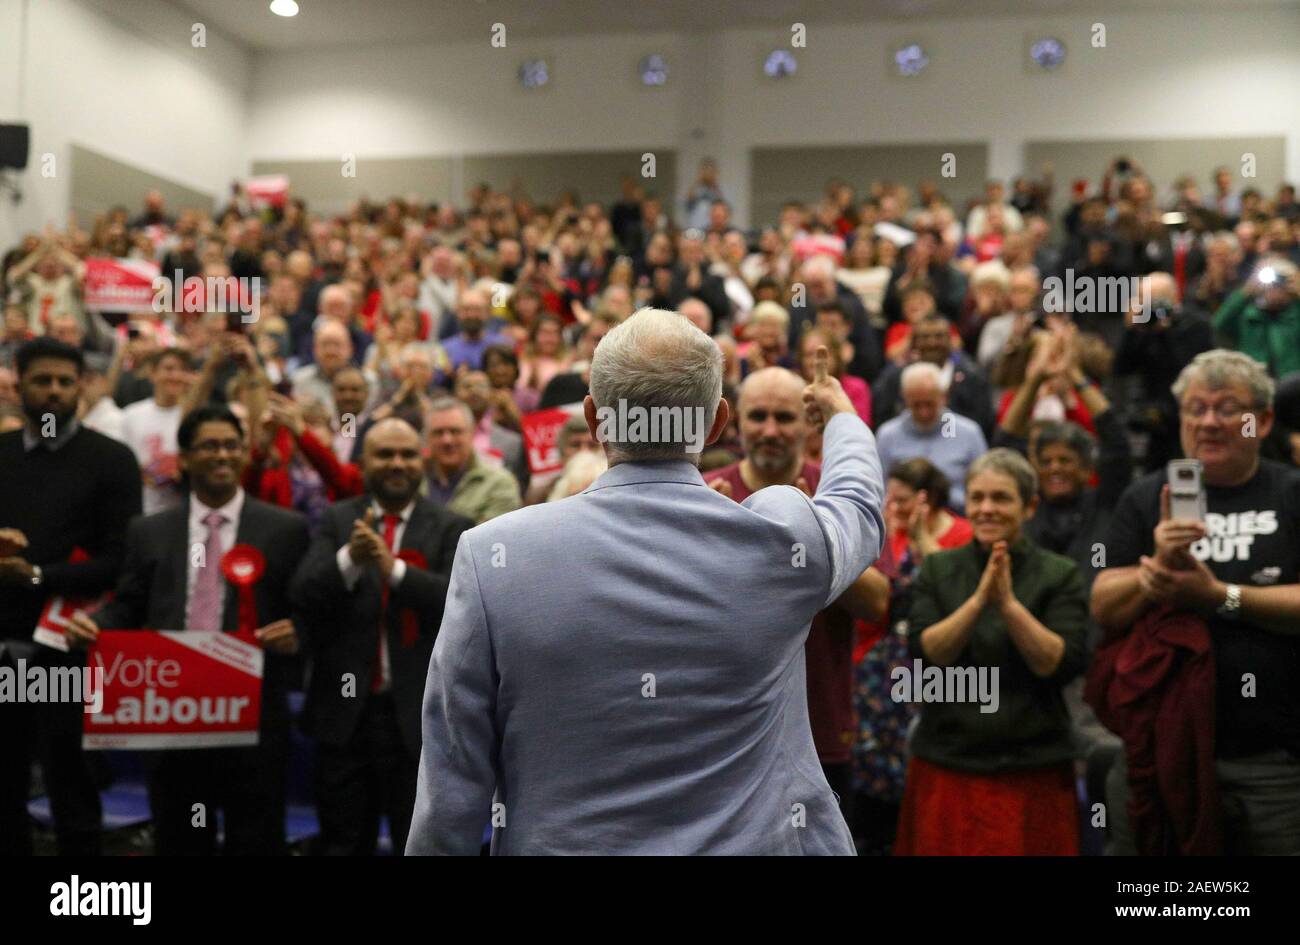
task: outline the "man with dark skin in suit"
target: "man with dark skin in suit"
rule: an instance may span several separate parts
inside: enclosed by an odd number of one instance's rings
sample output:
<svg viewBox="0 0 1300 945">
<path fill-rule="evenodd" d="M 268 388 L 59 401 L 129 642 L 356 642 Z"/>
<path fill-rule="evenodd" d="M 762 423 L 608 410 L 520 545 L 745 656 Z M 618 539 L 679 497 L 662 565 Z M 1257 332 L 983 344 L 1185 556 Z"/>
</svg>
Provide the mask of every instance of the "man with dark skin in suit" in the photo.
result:
<svg viewBox="0 0 1300 945">
<path fill-rule="evenodd" d="M 192 497 L 209 508 L 222 508 L 233 498 L 240 485 L 242 473 L 249 460 L 241 431 L 224 421 L 207 421 L 198 426 L 191 449 L 180 454 L 180 467 L 188 475 Z M 268 650 L 288 655 L 298 652 L 299 641 L 291 620 L 281 619 L 255 630 L 255 638 Z M 72 617 L 68 632 L 69 640 L 87 645 L 94 642 L 99 632 L 98 624 L 82 611 Z"/>
<path fill-rule="evenodd" d="M 286 588 L 308 545 L 307 522 L 300 514 L 258 501 L 239 487 L 249 459 L 248 444 L 238 419 L 224 406 L 210 404 L 188 413 L 178 429 L 179 463 L 190 489 L 183 506 L 134 520 L 128 531 L 126 557 L 114 598 L 92 616 L 77 614 L 71 622 L 69 636 L 82 644 L 96 640 L 100 628 L 139 628 L 232 633 L 238 628 L 240 606 L 218 563 L 240 543 L 262 554 L 264 572 L 253 588 L 257 619 L 270 621 L 253 630 L 255 640 L 265 651 L 257 745 L 244 747 L 178 748 L 151 753 L 146 764 L 158 855 L 276 855 L 286 853 L 284 812 L 290 724 L 288 694 L 298 674 L 293 658 L 301 648 L 299 631 L 292 619 Z M 225 843 L 218 844 L 216 809 L 223 811 Z M 200 821 L 193 818 L 197 808 L 206 814 Z M 192 554 L 195 547 L 206 549 L 201 557 Z"/>
<path fill-rule="evenodd" d="M 326 511 L 310 550 L 295 576 L 291 593 L 308 622 L 313 669 L 302 725 L 318 742 L 315 788 L 321 828 L 317 852 L 326 855 L 373 855 L 376 851 L 381 816 L 387 817 L 394 850 L 404 849 L 414 804 L 420 747 L 419 715 L 428 660 L 440 623 L 450 567 L 460 535 L 472 522 L 439 508 L 419 495 L 424 469 L 421 436 L 404 420 L 395 417 L 377 421 L 364 437 L 362 463 L 366 494 L 336 503 Z"/>
</svg>

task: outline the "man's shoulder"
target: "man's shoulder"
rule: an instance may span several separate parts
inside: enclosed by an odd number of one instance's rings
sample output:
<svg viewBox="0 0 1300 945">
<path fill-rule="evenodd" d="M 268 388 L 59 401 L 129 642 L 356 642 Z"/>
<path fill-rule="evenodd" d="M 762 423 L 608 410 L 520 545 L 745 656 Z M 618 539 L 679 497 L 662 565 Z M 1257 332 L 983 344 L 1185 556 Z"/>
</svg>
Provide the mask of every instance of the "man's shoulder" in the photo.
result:
<svg viewBox="0 0 1300 945">
<path fill-rule="evenodd" d="M 490 438 L 504 444 L 518 444 L 522 445 L 523 439 L 520 434 L 494 421 L 490 430 Z"/>
<path fill-rule="evenodd" d="M 905 431 L 906 415 L 900 414 L 882 423 L 878 428 L 875 435 L 878 442 L 900 436 L 904 435 Z"/>
<path fill-rule="evenodd" d="M 266 502 L 246 494 L 243 514 L 262 526 L 276 530 L 294 531 L 307 529 L 307 520 L 305 516 L 296 511 Z"/>
<path fill-rule="evenodd" d="M 464 530 L 474 527 L 473 521 L 467 517 L 441 506 L 424 496 L 416 495 L 412 514 L 426 517 L 437 525 L 450 528 L 459 527 Z M 357 508 L 364 509 L 364 504 L 369 498 L 364 496 L 348 501 L 353 502 L 361 501 L 362 505 L 358 507 L 354 506 L 341 510 L 341 514 L 347 515 L 352 514 L 352 510 Z M 337 503 L 334 507 L 342 507 L 345 503 Z"/>
<path fill-rule="evenodd" d="M 1168 479 L 1165 470 L 1157 470 L 1139 477 L 1128 486 L 1121 495 L 1120 503 L 1135 507 L 1139 512 L 1149 509 L 1153 516 L 1158 514 L 1160 490 Z"/>
<path fill-rule="evenodd" d="M 78 437 L 85 437 L 84 447 L 97 452 L 103 458 L 113 462 L 136 464 L 135 454 L 129 446 L 114 438 L 82 425 L 77 433 Z M 15 432 L 21 439 L 21 431 Z"/>
<path fill-rule="evenodd" d="M 586 528 L 584 513 L 588 497 L 581 493 L 562 500 L 521 507 L 500 515 L 480 524 L 470 526 L 463 534 L 462 539 L 473 552 L 485 555 L 490 554 L 498 543 L 508 550 L 513 545 L 539 543 L 555 548 L 563 548 L 576 532 Z M 554 557 L 548 557 L 549 566 L 554 564 Z M 457 515 L 444 509 L 445 515 Z M 513 477 L 505 473 L 512 481 Z"/>
</svg>

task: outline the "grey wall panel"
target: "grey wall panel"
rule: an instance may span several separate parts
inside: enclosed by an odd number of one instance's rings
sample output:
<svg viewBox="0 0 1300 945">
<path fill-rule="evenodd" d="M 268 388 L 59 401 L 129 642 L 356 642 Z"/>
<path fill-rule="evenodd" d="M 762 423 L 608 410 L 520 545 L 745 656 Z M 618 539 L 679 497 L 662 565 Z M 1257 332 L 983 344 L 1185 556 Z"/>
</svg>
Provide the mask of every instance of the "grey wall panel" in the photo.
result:
<svg viewBox="0 0 1300 945">
<path fill-rule="evenodd" d="M 516 154 L 512 155 L 466 155 L 463 177 L 466 188 L 484 180 L 497 188 L 510 189 L 517 184 L 537 201 L 550 201 L 566 189 L 576 191 L 581 201 L 593 200 L 608 204 L 618 199 L 623 176 L 635 176 L 646 191 L 662 198 L 666 210 L 675 211 L 671 199 L 676 190 L 676 154 L 672 149 L 649 148 L 626 151 Z M 654 153 L 654 179 L 641 177 L 642 157 L 644 153 Z"/>
<path fill-rule="evenodd" d="M 427 201 L 463 203 L 467 190 L 481 180 L 500 190 L 519 187 L 536 201 L 549 202 L 565 190 L 575 190 L 581 199 L 611 202 L 619 196 L 622 176 L 641 174 L 643 150 L 592 152 L 551 152 L 411 158 L 356 158 L 356 177 L 343 177 L 341 161 L 300 161 L 260 160 L 253 162 L 253 174 L 287 173 L 293 194 L 306 200 L 310 209 L 325 213 L 342 212 L 350 202 L 364 196 L 377 201 L 396 195 L 417 195 Z M 656 178 L 642 180 L 646 190 L 664 197 L 675 191 L 675 153 L 668 149 L 654 149 Z"/>
<path fill-rule="evenodd" d="M 987 175 L 988 147 L 983 143 L 949 143 L 917 145 L 864 145 L 756 148 L 751 153 L 751 216 L 757 225 L 776 221 L 782 203 L 791 199 L 806 202 L 819 201 L 830 179 L 842 179 L 854 186 L 860 197 L 865 196 L 872 180 L 896 181 L 914 189 L 919 180 L 933 179 L 958 211 L 963 210 L 966 200 L 979 196 Z M 940 176 L 944 153 L 951 153 L 955 159 L 955 176 L 947 179 Z"/>
<path fill-rule="evenodd" d="M 312 212 L 341 213 L 353 202 L 364 197 L 374 201 L 382 201 L 392 196 L 416 195 L 428 202 L 443 202 L 453 198 L 453 159 L 448 157 L 372 158 L 357 156 L 355 162 L 355 176 L 345 177 L 343 160 L 308 160 L 304 161 L 260 160 L 253 162 L 253 173 L 257 175 L 282 173 L 289 176 L 292 196 L 304 198 Z"/>
<path fill-rule="evenodd" d="M 88 228 L 95 217 L 118 205 L 126 207 L 133 216 L 140 211 L 145 193 L 155 189 L 162 192 L 170 213 L 186 208 L 198 208 L 208 212 L 213 209 L 213 195 L 170 180 L 76 144 L 71 144 L 70 205 L 84 227 Z"/>
</svg>

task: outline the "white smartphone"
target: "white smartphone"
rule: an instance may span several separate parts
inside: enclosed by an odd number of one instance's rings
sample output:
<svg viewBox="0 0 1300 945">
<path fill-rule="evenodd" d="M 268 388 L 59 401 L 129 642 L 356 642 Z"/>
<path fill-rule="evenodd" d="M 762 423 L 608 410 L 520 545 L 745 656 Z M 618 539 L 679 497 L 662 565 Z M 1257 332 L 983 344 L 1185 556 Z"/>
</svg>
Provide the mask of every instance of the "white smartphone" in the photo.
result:
<svg viewBox="0 0 1300 945">
<path fill-rule="evenodd" d="M 1189 459 L 1171 460 L 1167 465 L 1167 476 L 1170 492 L 1170 518 L 1175 519 L 1188 519 L 1204 522 L 1206 510 L 1206 497 L 1202 480 L 1202 465 L 1199 460 Z"/>
</svg>

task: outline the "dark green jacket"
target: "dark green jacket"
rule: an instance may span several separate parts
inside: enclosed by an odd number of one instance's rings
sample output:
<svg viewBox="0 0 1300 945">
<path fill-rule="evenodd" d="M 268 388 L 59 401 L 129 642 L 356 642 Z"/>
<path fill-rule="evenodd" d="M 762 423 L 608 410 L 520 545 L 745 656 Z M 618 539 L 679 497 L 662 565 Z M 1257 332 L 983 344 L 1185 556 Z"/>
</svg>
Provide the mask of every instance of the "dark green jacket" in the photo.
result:
<svg viewBox="0 0 1300 945">
<path fill-rule="evenodd" d="M 1294 300 L 1279 312 L 1270 313 L 1260 309 L 1243 289 L 1238 289 L 1227 298 L 1214 316 L 1214 327 L 1234 348 L 1266 366 L 1275 378 L 1300 370 L 1300 300 Z"/>
<path fill-rule="evenodd" d="M 1009 637 L 1002 616 L 995 606 L 986 607 L 977 618 L 968 643 L 953 666 L 997 671 L 998 710 L 985 713 L 976 701 L 924 702 L 913 739 L 912 754 L 937 765 L 968 772 L 989 772 L 1047 766 L 1074 757 L 1070 718 L 1061 694 L 1063 686 L 1083 670 L 1086 662 L 1086 601 L 1083 578 L 1073 560 L 1040 548 L 1023 535 L 1011 548 L 1012 585 L 1016 598 L 1047 628 L 1063 637 L 1066 649 L 1055 673 L 1043 679 L 1033 674 Z M 976 591 L 989 554 L 974 541 L 960 548 L 927 555 L 913 587 L 907 634 L 912 655 L 928 668 L 920 643 L 921 632 L 952 613 Z"/>
</svg>

